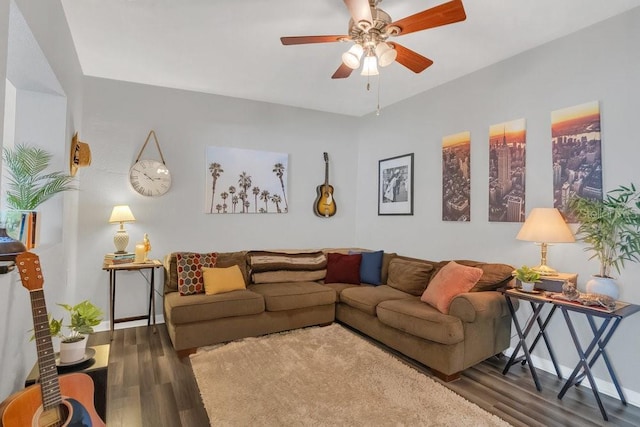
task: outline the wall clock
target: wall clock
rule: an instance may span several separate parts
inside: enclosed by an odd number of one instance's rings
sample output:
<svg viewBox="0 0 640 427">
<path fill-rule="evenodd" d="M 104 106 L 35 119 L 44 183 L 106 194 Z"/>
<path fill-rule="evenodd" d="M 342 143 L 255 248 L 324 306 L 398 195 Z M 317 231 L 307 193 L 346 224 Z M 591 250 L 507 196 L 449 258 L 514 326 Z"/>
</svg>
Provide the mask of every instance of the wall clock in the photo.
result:
<svg viewBox="0 0 640 427">
<path fill-rule="evenodd" d="M 155 132 L 151 130 L 145 142 L 129 172 L 129 181 L 135 191 L 144 196 L 155 197 L 164 195 L 170 189 L 172 181 L 171 174 L 165 163 Z M 153 160 L 140 158 L 151 136 L 153 136 L 162 161 Z"/>
</svg>

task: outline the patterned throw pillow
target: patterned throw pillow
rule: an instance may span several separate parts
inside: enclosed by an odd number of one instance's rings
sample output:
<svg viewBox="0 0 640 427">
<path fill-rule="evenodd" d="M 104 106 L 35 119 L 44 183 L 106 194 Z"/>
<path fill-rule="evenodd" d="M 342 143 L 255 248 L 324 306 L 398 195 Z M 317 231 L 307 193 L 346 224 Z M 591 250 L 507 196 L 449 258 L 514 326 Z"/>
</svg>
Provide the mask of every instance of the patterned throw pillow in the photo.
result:
<svg viewBox="0 0 640 427">
<path fill-rule="evenodd" d="M 178 284 L 178 290 L 181 295 L 190 295 L 205 292 L 202 267 L 206 267 L 211 268 L 215 267 L 217 257 L 217 253 L 206 253 L 202 254 L 196 253 L 176 253 Z"/>
</svg>

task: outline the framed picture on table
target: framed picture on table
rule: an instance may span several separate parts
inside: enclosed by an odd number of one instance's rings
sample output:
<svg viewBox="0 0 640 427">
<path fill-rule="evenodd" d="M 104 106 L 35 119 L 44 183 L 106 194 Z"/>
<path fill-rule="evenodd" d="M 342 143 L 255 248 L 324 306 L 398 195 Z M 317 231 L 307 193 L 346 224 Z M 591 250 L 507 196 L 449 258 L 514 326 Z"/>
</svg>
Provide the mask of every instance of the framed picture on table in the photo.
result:
<svg viewBox="0 0 640 427">
<path fill-rule="evenodd" d="M 413 215 L 413 172 L 414 154 L 412 153 L 386 159 L 380 160 L 378 170 L 378 215 Z"/>
</svg>

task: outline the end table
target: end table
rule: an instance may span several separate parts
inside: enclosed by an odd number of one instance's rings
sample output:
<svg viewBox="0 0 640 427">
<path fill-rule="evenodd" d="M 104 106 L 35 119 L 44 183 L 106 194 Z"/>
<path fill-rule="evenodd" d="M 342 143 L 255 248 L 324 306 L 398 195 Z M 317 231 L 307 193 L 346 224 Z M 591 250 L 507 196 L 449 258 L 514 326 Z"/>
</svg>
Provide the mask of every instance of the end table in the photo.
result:
<svg viewBox="0 0 640 427">
<path fill-rule="evenodd" d="M 62 375 L 68 373 L 86 373 L 92 378 L 94 385 L 94 404 L 97 414 L 106 422 L 106 401 L 107 389 L 108 365 L 110 345 L 108 344 L 89 347 L 95 349 L 95 354 L 93 358 L 76 365 L 66 366 L 57 366 L 58 375 Z M 35 384 L 39 378 L 38 362 L 36 362 L 25 381 L 25 387 Z"/>
<path fill-rule="evenodd" d="M 110 338 L 113 339 L 114 323 L 126 322 L 143 319 L 147 319 L 147 326 L 150 326 L 153 320 L 153 332 L 156 333 L 155 308 L 155 269 L 162 267 L 162 263 L 158 260 L 152 260 L 142 263 L 137 263 L 115 264 L 111 265 L 103 264 L 102 269 L 109 272 L 110 312 Z M 116 273 L 120 271 L 137 271 L 145 278 L 149 285 L 150 290 L 149 295 L 149 302 L 148 313 L 144 315 L 122 318 L 115 318 L 115 304 L 116 282 Z M 150 270 L 150 277 L 148 278 L 141 273 L 145 270 Z"/>
</svg>

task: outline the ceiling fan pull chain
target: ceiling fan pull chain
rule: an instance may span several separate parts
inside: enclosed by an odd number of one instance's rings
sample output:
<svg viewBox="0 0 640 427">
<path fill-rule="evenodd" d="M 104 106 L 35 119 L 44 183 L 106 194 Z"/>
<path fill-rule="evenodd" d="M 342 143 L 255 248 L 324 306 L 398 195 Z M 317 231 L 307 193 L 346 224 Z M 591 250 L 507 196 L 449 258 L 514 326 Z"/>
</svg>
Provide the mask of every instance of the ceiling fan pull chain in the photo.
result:
<svg viewBox="0 0 640 427">
<path fill-rule="evenodd" d="M 377 101 L 376 116 L 379 116 L 380 114 L 380 91 L 381 79 L 380 75 L 378 75 L 378 79 L 377 96 Z"/>
</svg>

